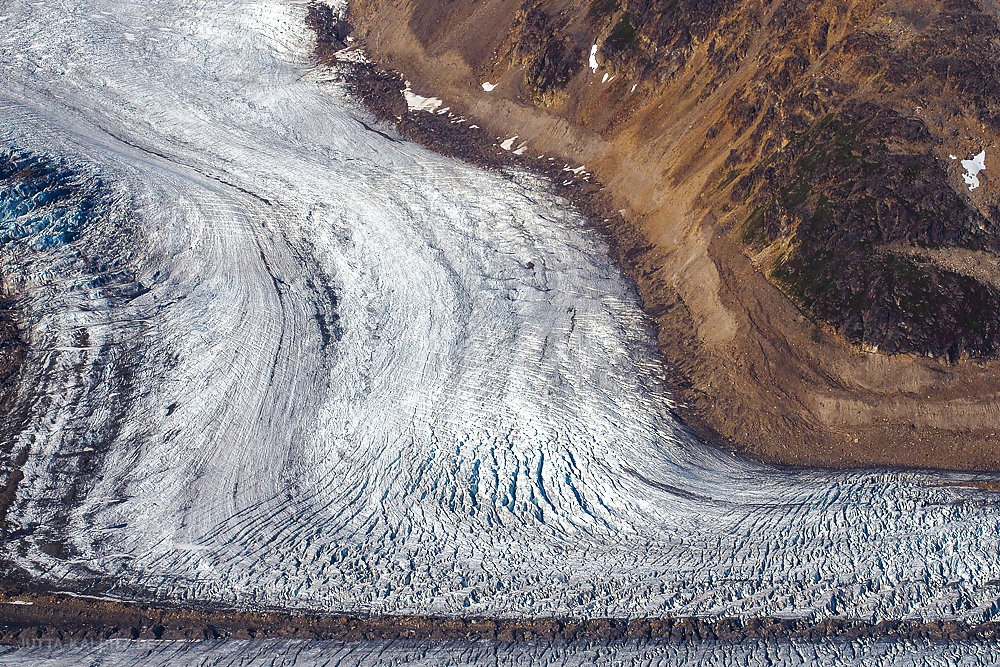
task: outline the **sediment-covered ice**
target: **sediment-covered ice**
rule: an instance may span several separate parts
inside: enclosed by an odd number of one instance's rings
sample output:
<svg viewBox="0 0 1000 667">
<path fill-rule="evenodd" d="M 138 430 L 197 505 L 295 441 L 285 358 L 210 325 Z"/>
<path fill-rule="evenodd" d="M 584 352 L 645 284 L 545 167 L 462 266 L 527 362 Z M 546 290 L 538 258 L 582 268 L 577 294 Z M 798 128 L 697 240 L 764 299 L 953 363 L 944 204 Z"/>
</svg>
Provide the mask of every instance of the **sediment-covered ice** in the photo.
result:
<svg viewBox="0 0 1000 667">
<path fill-rule="evenodd" d="M 23 283 L 18 301 L 26 314 L 32 349 L 22 391 L 28 412 L 14 448 L 31 447 L 3 550 L 30 574 L 59 586 L 116 595 L 212 600 L 241 605 L 370 611 L 524 615 L 766 614 L 804 616 L 996 618 L 1000 593 L 1000 516 L 993 496 L 939 484 L 954 477 L 912 472 L 865 473 L 773 470 L 697 444 L 673 419 L 635 292 L 611 263 L 605 245 L 537 178 L 479 171 L 395 138 L 311 68 L 303 3 L 196 0 L 9 0 L 0 19 L 0 141 L 24 154 L 62 162 L 90 184 L 100 180 L 107 207 L 77 239 L 52 249 L 54 260 L 88 257 L 107 264 L 111 289 L 88 288 L 82 268 Z"/>
</svg>

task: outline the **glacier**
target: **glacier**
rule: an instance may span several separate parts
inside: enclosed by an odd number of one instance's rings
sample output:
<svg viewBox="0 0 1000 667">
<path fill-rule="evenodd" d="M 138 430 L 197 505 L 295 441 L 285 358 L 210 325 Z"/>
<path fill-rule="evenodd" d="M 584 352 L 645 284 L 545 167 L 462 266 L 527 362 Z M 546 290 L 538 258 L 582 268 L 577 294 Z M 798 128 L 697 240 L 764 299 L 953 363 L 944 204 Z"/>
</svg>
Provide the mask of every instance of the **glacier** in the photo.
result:
<svg viewBox="0 0 1000 667">
<path fill-rule="evenodd" d="M 93 197 L 95 210 L 69 236 L 32 246 L 56 218 L 28 231 L 17 252 L 0 255 L 0 275 L 22 314 L 31 349 L 18 392 L 23 418 L 10 431 L 11 451 L 28 451 L 2 555 L 34 579 L 58 588 L 128 599 L 194 600 L 248 608 L 519 616 L 720 615 L 994 620 L 1000 617 L 1000 514 L 993 494 L 951 484 L 969 476 L 900 470 L 837 472 L 764 466 L 701 443 L 674 419 L 650 328 L 633 287 L 611 261 L 604 242 L 544 180 L 518 170 L 490 173 L 431 153 L 382 128 L 350 97 L 336 71 L 313 66 L 304 2 L 272 0 L 5 0 L 0 7 L 0 148 L 66 173 L 74 202 Z"/>
<path fill-rule="evenodd" d="M 997 642 L 917 642 L 902 640 L 743 641 L 739 642 L 628 642 L 552 645 L 540 643 L 449 642 L 429 645 L 411 641 L 342 643 L 283 640 L 251 641 L 166 642 L 118 640 L 87 645 L 46 645 L 0 648 L 0 659 L 8 666 L 57 667 L 63 665 L 139 665 L 270 666 L 319 665 L 333 667 L 353 667 L 410 665 L 419 666 L 473 666 L 540 665 L 548 667 L 571 667 L 600 664 L 643 667 L 677 665 L 763 667 L 782 665 L 850 664 L 862 667 L 907 666 L 946 667 L 996 664 Z"/>
</svg>

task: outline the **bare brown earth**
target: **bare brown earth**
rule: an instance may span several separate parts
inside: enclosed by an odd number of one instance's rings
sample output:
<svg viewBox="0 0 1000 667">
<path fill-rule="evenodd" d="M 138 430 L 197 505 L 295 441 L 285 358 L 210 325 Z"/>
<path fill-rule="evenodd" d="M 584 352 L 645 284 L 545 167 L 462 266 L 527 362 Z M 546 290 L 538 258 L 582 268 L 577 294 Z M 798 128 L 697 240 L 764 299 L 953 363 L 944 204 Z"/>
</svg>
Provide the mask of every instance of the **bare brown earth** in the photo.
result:
<svg viewBox="0 0 1000 667">
<path fill-rule="evenodd" d="M 1000 471 L 1000 370 L 989 340 L 972 342 L 966 320 L 912 308 L 872 270 L 876 259 L 900 256 L 946 278 L 986 275 L 992 290 L 997 253 L 992 239 L 968 241 L 977 231 L 939 235 L 936 220 L 968 228 L 988 224 L 998 210 L 989 161 L 997 126 L 994 55 L 995 9 L 971 2 L 924 0 L 916 4 L 867 1 L 734 2 L 571 2 L 567 0 L 353 0 L 349 17 L 361 44 L 379 66 L 402 73 L 419 95 L 433 95 L 499 140 L 516 135 L 529 146 L 528 155 L 559 156 L 559 165 L 585 166 L 620 219 L 609 225 L 619 261 L 638 286 L 646 311 L 655 321 L 683 418 L 701 433 L 757 458 L 796 465 L 851 466 L 878 465 Z M 876 292 L 854 313 L 801 279 L 801 270 L 821 256 L 846 294 Z M 880 234 L 874 244 L 860 232 L 842 243 L 802 232 L 833 201 L 840 233 L 869 223 Z M 988 156 L 981 188 L 969 194 L 949 153 L 967 157 L 982 147 Z M 795 172 L 805 165 L 821 187 L 800 186 Z M 597 73 L 586 67 L 591 44 L 599 44 Z M 972 25 L 990 49 L 975 56 Z M 870 200 L 876 201 L 871 217 L 852 215 Z M 815 143 L 825 130 L 829 135 L 817 159 Z M 873 127 L 888 127 L 883 136 L 871 137 Z M 978 313 L 993 323 L 995 312 Z M 889 165 L 883 179 L 875 167 Z"/>
</svg>

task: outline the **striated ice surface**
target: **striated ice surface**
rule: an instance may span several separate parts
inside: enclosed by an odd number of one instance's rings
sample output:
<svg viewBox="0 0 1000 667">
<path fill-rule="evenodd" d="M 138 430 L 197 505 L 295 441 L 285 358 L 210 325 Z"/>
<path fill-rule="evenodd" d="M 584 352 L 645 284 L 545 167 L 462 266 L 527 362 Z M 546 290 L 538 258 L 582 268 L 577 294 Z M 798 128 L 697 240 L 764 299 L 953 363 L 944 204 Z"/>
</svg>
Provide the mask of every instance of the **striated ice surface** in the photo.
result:
<svg viewBox="0 0 1000 667">
<path fill-rule="evenodd" d="M 997 642 L 965 642 L 939 643 L 898 640 L 860 641 L 768 641 L 669 643 L 640 642 L 547 644 L 530 642 L 519 644 L 479 642 L 453 642 L 429 645 L 408 641 L 343 643 L 338 642 L 272 641 L 163 642 L 118 640 L 90 646 L 70 645 L 0 649 L 0 660 L 4 665 L 46 667 L 86 663 L 90 665 L 177 665 L 248 666 L 259 665 L 353 667 L 410 665 L 417 666 L 478 666 L 536 665 L 550 667 L 573 667 L 587 665 L 610 665 L 650 667 L 676 665 L 763 667 L 774 665 L 804 666 L 846 664 L 862 667 L 939 667 L 997 665 Z"/>
<path fill-rule="evenodd" d="M 310 67 L 304 3 L 272 0 L 6 0 L 0 19 L 0 141 L 11 150 L 65 168 L 103 203 L 78 232 L 36 256 L 3 259 L 29 326 L 33 352 L 21 391 L 27 417 L 14 445 L 31 449 L 10 519 L 17 531 L 2 546 L 28 573 L 59 586 L 115 595 L 211 600 L 250 606 L 459 614 L 627 616 L 660 614 L 998 618 L 1000 517 L 994 496 L 944 485 L 956 477 L 915 472 L 839 473 L 768 468 L 698 444 L 673 420 L 635 292 L 607 258 L 607 249 L 544 183 L 524 173 L 488 174 L 394 138 Z"/>
</svg>

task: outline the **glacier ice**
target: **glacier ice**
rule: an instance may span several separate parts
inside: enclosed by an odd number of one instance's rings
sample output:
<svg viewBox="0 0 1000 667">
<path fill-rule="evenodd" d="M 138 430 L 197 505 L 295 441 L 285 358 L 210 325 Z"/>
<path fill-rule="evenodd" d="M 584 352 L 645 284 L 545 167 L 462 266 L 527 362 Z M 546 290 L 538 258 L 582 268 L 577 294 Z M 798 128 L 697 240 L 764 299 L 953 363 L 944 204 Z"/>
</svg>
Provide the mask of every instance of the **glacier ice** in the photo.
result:
<svg viewBox="0 0 1000 667">
<path fill-rule="evenodd" d="M 2 548 L 26 573 L 55 585 L 126 597 L 197 599 L 244 606 L 457 614 L 622 616 L 658 614 L 997 618 L 1000 516 L 989 493 L 943 485 L 955 475 L 903 471 L 845 472 L 776 469 L 701 445 L 674 420 L 636 292 L 608 259 L 607 247 L 543 181 L 520 172 L 485 173 L 370 128 L 374 123 L 327 74 L 312 68 L 303 2 L 271 0 L 8 0 L 0 24 L 0 143 L 71 167 L 76 176 L 105 184 L 108 213 L 95 219 L 78 240 L 44 250 L 69 268 L 82 255 L 107 257 L 115 290 L 81 288 L 86 272 L 69 269 L 20 285 L 33 348 L 23 388 L 28 417 L 14 445 L 31 449 L 10 519 L 18 531 Z"/>
<path fill-rule="evenodd" d="M 0 659 L 5 665 L 43 667 L 80 664 L 105 665 L 320 665 L 359 667 L 382 665 L 446 666 L 477 665 L 538 665 L 566 667 L 601 664 L 628 665 L 698 665 L 705 667 L 728 665 L 854 665 L 858 667 L 981 665 L 995 665 L 997 642 L 931 643 L 900 640 L 745 641 L 737 642 L 636 642 L 547 644 L 543 642 L 508 643 L 498 642 L 444 642 L 430 645 L 411 641 L 350 642 L 277 640 L 257 641 L 138 641 L 116 640 L 88 646 L 71 644 L 0 648 Z"/>
<path fill-rule="evenodd" d="M 935 667 L 996 665 L 997 641 L 935 643 L 906 640 L 823 640 L 812 642 L 779 640 L 683 642 L 582 642 L 559 644 L 532 642 L 517 643 L 456 641 L 430 644 L 412 641 L 366 641 L 351 643 L 328 641 L 275 640 L 257 641 L 138 641 L 116 640 L 92 645 L 42 645 L 0 649 L 0 658 L 6 666 L 57 667 L 61 665 L 208 665 L 271 666 L 318 665 L 342 667 L 409 665 L 416 667 L 536 665 L 548 667 L 571 667 L 600 664 L 643 667 L 685 665 L 767 667 L 773 665 L 801 666 L 845 664 L 857 667 L 918 666 Z"/>
</svg>

